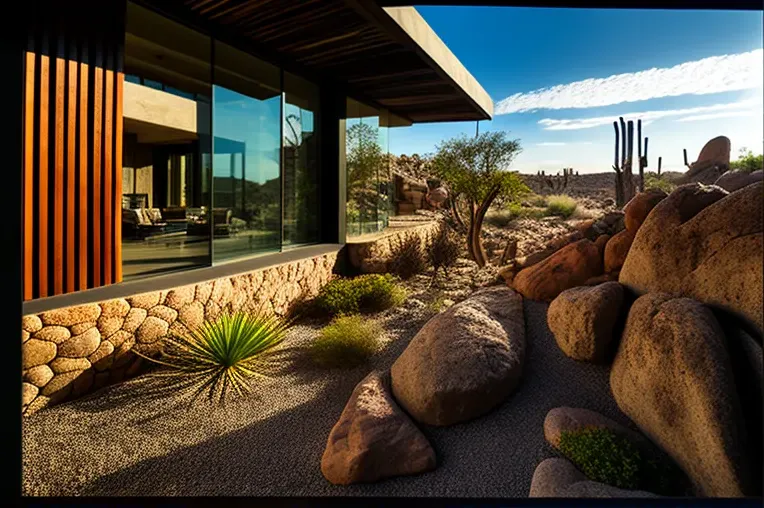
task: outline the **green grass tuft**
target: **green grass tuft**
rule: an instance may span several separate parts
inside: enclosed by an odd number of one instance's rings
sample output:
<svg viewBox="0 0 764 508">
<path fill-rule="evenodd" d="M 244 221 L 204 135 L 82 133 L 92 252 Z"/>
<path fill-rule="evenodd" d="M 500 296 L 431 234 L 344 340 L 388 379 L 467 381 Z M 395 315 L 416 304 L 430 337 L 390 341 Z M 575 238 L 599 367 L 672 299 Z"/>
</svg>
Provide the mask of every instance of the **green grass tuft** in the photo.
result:
<svg viewBox="0 0 764 508">
<path fill-rule="evenodd" d="M 351 367 L 359 365 L 365 362 L 379 350 L 378 338 L 382 333 L 381 327 L 375 322 L 358 315 L 336 317 L 331 323 L 322 329 L 319 337 L 312 343 L 310 351 L 315 362 L 326 367 Z"/>
<path fill-rule="evenodd" d="M 573 215 L 578 206 L 577 201 L 572 197 L 565 195 L 551 195 L 547 197 L 547 214 L 552 215 L 559 216 L 567 219 Z"/>
</svg>

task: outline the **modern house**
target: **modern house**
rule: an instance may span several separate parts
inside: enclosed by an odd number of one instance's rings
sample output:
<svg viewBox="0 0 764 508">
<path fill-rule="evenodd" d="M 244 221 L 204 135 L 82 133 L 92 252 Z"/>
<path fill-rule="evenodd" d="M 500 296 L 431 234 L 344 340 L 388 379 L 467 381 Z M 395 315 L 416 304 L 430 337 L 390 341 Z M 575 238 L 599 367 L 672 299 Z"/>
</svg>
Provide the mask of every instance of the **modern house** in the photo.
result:
<svg viewBox="0 0 764 508">
<path fill-rule="evenodd" d="M 316 291 L 326 279 L 349 236 L 383 230 L 393 209 L 387 160 L 389 131 L 416 123 L 491 119 L 493 108 L 490 97 L 412 7 L 382 8 L 374 0 L 135 0 L 49 2 L 30 19 L 25 53 L 22 110 L 22 232 L 24 408 L 38 407 L 122 377 L 130 347 L 154 342 L 163 335 L 229 308 L 265 304 L 280 313 L 291 300 Z M 60 355 L 87 359 L 91 366 L 74 373 L 49 366 Z"/>
</svg>

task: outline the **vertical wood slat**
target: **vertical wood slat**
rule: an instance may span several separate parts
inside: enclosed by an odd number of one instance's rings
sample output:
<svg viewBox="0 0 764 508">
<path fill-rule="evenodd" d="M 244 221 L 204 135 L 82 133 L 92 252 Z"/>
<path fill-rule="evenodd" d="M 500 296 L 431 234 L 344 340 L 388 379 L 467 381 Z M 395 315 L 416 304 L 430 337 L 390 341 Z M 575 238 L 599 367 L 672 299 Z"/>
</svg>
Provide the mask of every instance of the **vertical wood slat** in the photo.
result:
<svg viewBox="0 0 764 508">
<path fill-rule="evenodd" d="M 89 183 L 88 172 L 88 104 L 89 82 L 89 65 L 83 62 L 79 64 L 80 77 L 79 98 L 79 135 L 78 139 L 79 145 L 79 187 L 78 191 L 79 197 L 78 218 L 79 246 L 78 250 L 79 258 L 79 277 L 78 290 L 88 289 L 88 216 L 89 212 L 88 193 Z"/>
<path fill-rule="evenodd" d="M 67 143 L 67 203 L 66 222 L 67 228 L 66 233 L 66 292 L 70 293 L 75 291 L 76 286 L 75 275 L 76 258 L 75 253 L 75 227 L 76 223 L 75 214 L 76 170 L 76 160 L 77 82 L 77 64 L 75 60 L 69 60 L 67 72 L 68 82 Z"/>
<path fill-rule="evenodd" d="M 26 52 L 26 59 L 24 122 L 24 199 L 23 237 L 24 247 L 24 266 L 23 281 L 24 289 L 23 296 L 25 300 L 31 299 L 34 294 L 33 262 L 34 258 L 34 185 L 34 130 L 35 120 L 34 116 L 35 98 L 35 82 L 36 70 L 35 63 L 36 57 L 34 52 Z"/>
<path fill-rule="evenodd" d="M 122 248 L 121 250 L 122 238 L 121 230 L 122 220 L 121 212 L 122 206 L 122 184 L 123 116 L 123 92 L 124 74 L 121 72 L 116 72 L 116 84 L 115 101 L 116 105 L 115 122 L 115 145 L 114 149 L 115 169 L 115 184 L 114 206 L 115 214 L 114 219 L 115 257 L 115 277 L 114 282 L 122 282 Z"/>
<path fill-rule="evenodd" d="M 37 247 L 38 253 L 38 297 L 48 297 L 48 188 L 49 184 L 48 173 L 48 148 L 49 88 L 48 84 L 49 78 L 49 57 L 43 53 L 40 57 L 40 71 L 39 75 L 40 85 L 39 110 L 39 137 L 38 160 L 38 225 L 38 243 Z"/>
<path fill-rule="evenodd" d="M 93 198 L 91 206 L 92 210 L 92 253 L 93 265 L 92 269 L 93 287 L 101 286 L 101 272 L 102 268 L 101 247 L 101 223 L 102 165 L 101 157 L 103 89 L 103 69 L 97 63 L 93 70 L 94 74 L 92 95 L 93 99 L 92 105 L 93 109 L 93 136 L 92 167 L 92 190 Z"/>
<path fill-rule="evenodd" d="M 112 211 L 113 196 L 112 192 L 113 170 L 113 163 L 112 139 L 113 95 L 114 89 L 113 84 L 114 72 L 107 69 L 104 73 L 104 103 L 103 120 L 104 124 L 103 161 L 103 188 L 104 192 L 103 237 L 103 285 L 111 284 L 113 277 L 113 248 L 114 240 L 113 236 Z"/>
<path fill-rule="evenodd" d="M 65 72 L 66 66 L 63 58 L 56 58 L 55 87 L 55 118 L 54 147 L 55 151 L 54 160 L 54 199 L 53 222 L 54 226 L 53 239 L 53 295 L 63 294 L 64 286 L 64 247 L 64 145 L 65 141 L 64 136 L 65 124 L 64 111 L 65 89 Z"/>
</svg>

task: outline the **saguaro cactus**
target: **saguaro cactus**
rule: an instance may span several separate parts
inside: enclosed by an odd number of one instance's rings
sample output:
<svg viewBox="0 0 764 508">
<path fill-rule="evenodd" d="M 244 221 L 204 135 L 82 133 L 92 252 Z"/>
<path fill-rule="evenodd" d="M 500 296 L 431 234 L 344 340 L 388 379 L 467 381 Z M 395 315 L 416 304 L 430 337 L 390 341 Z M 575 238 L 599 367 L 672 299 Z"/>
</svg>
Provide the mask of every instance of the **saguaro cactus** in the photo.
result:
<svg viewBox="0 0 764 508">
<path fill-rule="evenodd" d="M 615 184 L 616 202 L 619 207 L 624 205 L 622 177 L 621 164 L 619 160 L 619 125 L 617 121 L 613 122 L 615 134 L 615 146 L 614 163 L 612 167 L 615 172 Z"/>
<path fill-rule="evenodd" d="M 690 166 L 690 164 L 688 162 L 687 154 L 687 150 L 685 149 L 683 149 L 683 153 L 684 165 L 689 168 Z"/>
<path fill-rule="evenodd" d="M 641 122 L 640 118 L 637 123 L 637 136 L 639 171 L 639 191 L 642 192 L 644 191 L 644 169 L 647 167 L 648 139 L 646 136 L 644 139 L 644 152 L 643 154 L 642 147 Z"/>
<path fill-rule="evenodd" d="M 634 124 L 632 120 L 626 123 L 622 117 L 619 117 L 619 122 L 614 122 L 614 128 L 616 133 L 615 158 L 613 168 L 616 172 L 616 201 L 618 206 L 622 206 L 634 196 L 635 192 L 633 177 L 633 158 Z M 620 164 L 618 160 L 618 145 L 619 137 L 618 126 L 620 122 L 621 155 Z"/>
<path fill-rule="evenodd" d="M 658 161 L 657 174 L 659 178 L 661 174 L 662 158 L 662 156 L 658 158 Z"/>
</svg>

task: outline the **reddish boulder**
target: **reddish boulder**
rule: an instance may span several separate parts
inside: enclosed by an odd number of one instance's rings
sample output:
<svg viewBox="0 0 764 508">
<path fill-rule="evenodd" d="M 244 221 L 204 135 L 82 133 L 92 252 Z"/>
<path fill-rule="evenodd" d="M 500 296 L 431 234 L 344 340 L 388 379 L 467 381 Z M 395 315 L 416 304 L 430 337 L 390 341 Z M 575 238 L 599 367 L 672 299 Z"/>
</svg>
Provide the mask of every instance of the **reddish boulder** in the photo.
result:
<svg viewBox="0 0 764 508">
<path fill-rule="evenodd" d="M 612 273 L 621 269 L 624 263 L 634 240 L 635 235 L 626 228 L 608 241 L 604 251 L 604 269 L 605 273 Z"/>
<path fill-rule="evenodd" d="M 583 239 L 564 247 L 542 261 L 536 264 L 523 269 L 514 278 L 513 287 L 525 297 L 532 300 L 551 301 L 564 290 L 584 284 L 589 279 L 602 273 L 602 260 L 599 251 L 594 243 L 589 240 Z"/>
<path fill-rule="evenodd" d="M 624 208 L 625 216 L 625 228 L 635 234 L 651 211 L 658 203 L 667 197 L 666 193 L 659 189 L 650 189 L 646 191 L 639 193 L 626 204 Z"/>
</svg>

